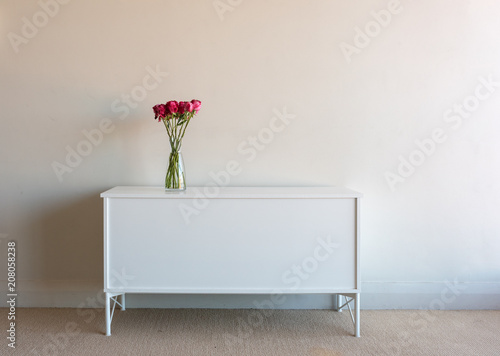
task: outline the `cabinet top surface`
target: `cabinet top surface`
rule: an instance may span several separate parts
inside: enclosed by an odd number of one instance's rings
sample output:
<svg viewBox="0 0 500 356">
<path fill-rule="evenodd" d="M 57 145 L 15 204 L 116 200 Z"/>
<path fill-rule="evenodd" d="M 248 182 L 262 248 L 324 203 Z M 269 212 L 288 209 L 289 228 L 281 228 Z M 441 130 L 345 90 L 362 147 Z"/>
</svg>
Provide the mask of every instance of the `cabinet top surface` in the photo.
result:
<svg viewBox="0 0 500 356">
<path fill-rule="evenodd" d="M 212 199 L 239 199 L 244 198 L 248 199 L 257 198 L 262 199 L 271 198 L 275 199 L 300 198 L 361 198 L 362 194 L 347 188 L 341 187 L 218 187 L 214 186 L 196 187 L 188 187 L 185 191 L 175 192 L 166 192 L 163 187 L 139 186 L 118 186 L 101 193 L 101 197 L 106 198 L 153 198 L 176 199 L 192 199 L 202 197 Z"/>
</svg>

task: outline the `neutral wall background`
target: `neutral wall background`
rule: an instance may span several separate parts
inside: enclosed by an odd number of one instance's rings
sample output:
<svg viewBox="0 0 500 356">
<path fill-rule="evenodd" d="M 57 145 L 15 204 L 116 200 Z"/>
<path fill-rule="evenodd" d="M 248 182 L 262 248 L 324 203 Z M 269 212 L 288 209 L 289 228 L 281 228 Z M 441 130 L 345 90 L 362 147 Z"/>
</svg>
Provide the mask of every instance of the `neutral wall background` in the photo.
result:
<svg viewBox="0 0 500 356">
<path fill-rule="evenodd" d="M 349 2 L 336 0 L 168 1 L 7 1 L 0 3 L 1 89 L 0 155 L 1 169 L 0 234 L 1 248 L 0 264 L 6 266 L 6 241 L 17 241 L 17 273 L 20 306 L 93 306 L 87 297 L 101 299 L 98 291 L 102 284 L 102 208 L 99 193 L 116 185 L 162 185 L 169 151 L 165 129 L 153 119 L 152 106 L 170 99 L 201 99 L 203 108 L 190 125 L 182 146 L 190 186 L 203 186 L 212 182 L 210 172 L 223 171 L 228 160 L 238 160 L 243 170 L 228 183 L 233 186 L 302 186 L 341 185 L 363 192 L 362 229 L 362 275 L 364 308 L 500 308 L 500 222 L 498 218 L 500 165 L 499 122 L 500 98 L 500 47 L 498 43 L 500 4 L 495 1 L 377 1 Z M 250 306 L 253 298 L 212 298 L 132 298 L 135 306 Z M 271 139 L 263 133 L 278 110 L 295 116 L 288 125 Z M 326 307 L 331 301 L 328 297 L 295 298 L 289 307 Z M 260 135 L 266 141 L 254 155 L 248 154 L 249 137 Z M 89 145 L 85 132 L 93 134 L 94 143 Z M 86 154 L 78 160 L 72 150 Z M 5 280 L 7 271 L 2 269 L 0 280 Z"/>
</svg>

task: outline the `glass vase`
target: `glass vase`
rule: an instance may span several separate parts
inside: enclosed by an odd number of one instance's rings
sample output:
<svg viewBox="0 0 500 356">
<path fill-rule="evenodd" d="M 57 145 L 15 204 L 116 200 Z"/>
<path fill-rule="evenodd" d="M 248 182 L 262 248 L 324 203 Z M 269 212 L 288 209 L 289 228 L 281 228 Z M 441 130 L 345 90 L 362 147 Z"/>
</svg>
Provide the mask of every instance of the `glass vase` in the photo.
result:
<svg viewBox="0 0 500 356">
<path fill-rule="evenodd" d="M 166 175 L 165 182 L 165 191 L 182 191 L 186 189 L 185 174 L 183 161 L 182 156 L 180 151 L 172 150 L 169 157 L 169 162 Z"/>
</svg>

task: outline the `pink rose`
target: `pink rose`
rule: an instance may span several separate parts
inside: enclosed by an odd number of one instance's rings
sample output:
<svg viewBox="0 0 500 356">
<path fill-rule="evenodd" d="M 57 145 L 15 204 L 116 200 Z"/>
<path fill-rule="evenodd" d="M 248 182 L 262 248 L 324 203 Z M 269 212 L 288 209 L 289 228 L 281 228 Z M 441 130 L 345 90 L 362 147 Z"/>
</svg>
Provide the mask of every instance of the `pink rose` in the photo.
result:
<svg viewBox="0 0 500 356">
<path fill-rule="evenodd" d="M 185 112 L 192 112 L 194 108 L 193 104 L 190 102 L 185 102 L 184 107 Z"/>
<path fill-rule="evenodd" d="M 155 114 L 155 119 L 159 119 L 158 120 L 165 118 L 167 114 L 167 109 L 166 105 L 162 104 L 158 104 L 153 107 L 153 110 Z"/>
<path fill-rule="evenodd" d="M 167 114 L 173 114 L 177 113 L 179 109 L 179 105 L 178 105 L 177 101 L 170 101 L 166 103 Z"/>
<path fill-rule="evenodd" d="M 193 112 L 194 110 L 197 114 L 201 107 L 201 101 L 193 99 L 191 102 L 191 103 L 193 106 Z"/>
</svg>

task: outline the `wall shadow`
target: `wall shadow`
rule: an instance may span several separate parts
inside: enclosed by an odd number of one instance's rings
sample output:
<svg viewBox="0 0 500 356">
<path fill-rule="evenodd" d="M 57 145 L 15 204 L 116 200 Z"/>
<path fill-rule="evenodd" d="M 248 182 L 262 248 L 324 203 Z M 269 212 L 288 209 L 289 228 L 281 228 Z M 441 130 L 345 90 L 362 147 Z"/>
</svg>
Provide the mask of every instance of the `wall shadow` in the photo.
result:
<svg viewBox="0 0 500 356">
<path fill-rule="evenodd" d="M 40 216 L 36 223 L 41 244 L 39 254 L 41 271 L 37 273 L 43 281 L 70 281 L 73 287 L 79 281 L 102 280 L 103 272 L 103 215 L 102 200 L 99 195 L 101 191 L 81 196 L 74 200 L 48 209 Z"/>
</svg>

